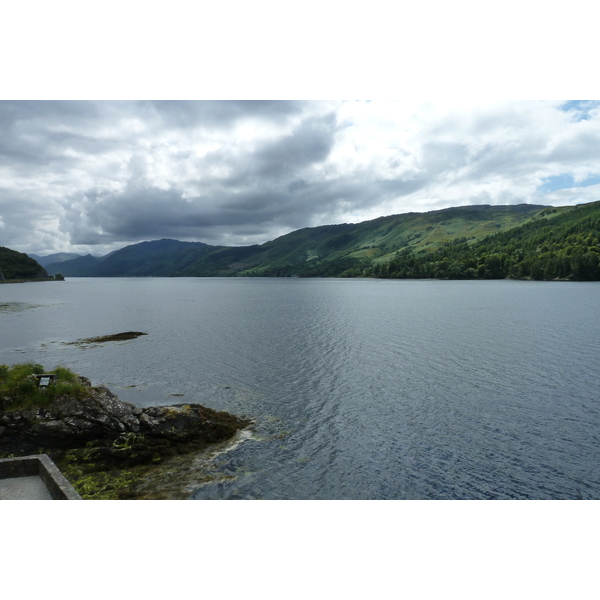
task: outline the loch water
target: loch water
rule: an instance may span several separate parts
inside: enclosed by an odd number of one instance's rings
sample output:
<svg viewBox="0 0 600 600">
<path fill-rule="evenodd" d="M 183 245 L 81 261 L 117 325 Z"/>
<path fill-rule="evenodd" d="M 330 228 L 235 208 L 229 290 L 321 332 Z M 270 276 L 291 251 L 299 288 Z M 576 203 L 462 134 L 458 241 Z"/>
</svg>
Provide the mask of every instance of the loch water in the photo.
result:
<svg viewBox="0 0 600 600">
<path fill-rule="evenodd" d="M 49 370 L 60 364 L 112 389 L 122 399 L 141 405 L 199 402 L 212 408 L 252 417 L 256 423 L 248 438 L 213 460 L 214 482 L 193 488 L 193 499 L 600 499 L 600 283 L 557 282 L 226 278 L 71 278 L 66 281 L 0 285 L 0 364 L 36 361 Z M 125 331 L 141 331 L 149 334 L 130 341 L 85 346 L 68 342 Z"/>
</svg>

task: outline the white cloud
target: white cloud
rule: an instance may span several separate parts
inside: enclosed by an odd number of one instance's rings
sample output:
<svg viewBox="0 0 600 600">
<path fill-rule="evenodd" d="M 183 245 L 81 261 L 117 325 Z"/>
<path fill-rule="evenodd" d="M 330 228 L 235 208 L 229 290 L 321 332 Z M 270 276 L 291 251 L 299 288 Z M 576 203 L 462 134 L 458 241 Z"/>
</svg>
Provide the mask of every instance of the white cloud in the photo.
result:
<svg viewBox="0 0 600 600">
<path fill-rule="evenodd" d="M 102 253 L 139 240 L 168 237 L 234 245 L 263 242 L 300 227 L 368 219 L 387 214 L 436 209 L 455 205 L 532 203 L 558 205 L 595 200 L 598 186 L 576 187 L 600 172 L 600 110 L 594 105 L 574 104 L 561 111 L 564 101 L 482 102 L 447 101 L 418 102 L 410 101 L 304 102 L 247 103 L 239 102 L 75 102 L 0 102 L 0 213 L 2 217 L 2 245 L 42 254 L 61 251 Z M 572 174 L 573 188 L 544 193 L 542 183 L 553 176 Z"/>
</svg>

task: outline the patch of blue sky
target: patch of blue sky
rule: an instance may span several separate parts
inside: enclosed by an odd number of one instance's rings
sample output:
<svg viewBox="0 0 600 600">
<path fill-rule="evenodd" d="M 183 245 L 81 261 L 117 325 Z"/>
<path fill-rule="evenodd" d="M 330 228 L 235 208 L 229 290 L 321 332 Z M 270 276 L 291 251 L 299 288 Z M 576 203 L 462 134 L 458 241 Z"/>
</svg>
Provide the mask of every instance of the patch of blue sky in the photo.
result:
<svg viewBox="0 0 600 600">
<path fill-rule="evenodd" d="M 577 187 L 588 187 L 594 185 L 600 184 L 600 175 L 594 175 L 587 178 L 581 182 L 577 184 Z"/>
<path fill-rule="evenodd" d="M 580 182 L 576 183 L 572 174 L 560 174 L 562 175 L 552 176 L 544 179 L 543 183 L 536 189 L 543 193 L 547 193 L 563 189 L 587 187 L 598 184 L 600 183 L 600 175 L 593 175 Z"/>
<path fill-rule="evenodd" d="M 559 109 L 567 112 L 571 112 L 575 118 L 576 121 L 586 120 L 590 119 L 589 114 L 591 110 L 600 106 L 600 101 L 594 100 L 571 100 L 560 106 Z"/>
</svg>

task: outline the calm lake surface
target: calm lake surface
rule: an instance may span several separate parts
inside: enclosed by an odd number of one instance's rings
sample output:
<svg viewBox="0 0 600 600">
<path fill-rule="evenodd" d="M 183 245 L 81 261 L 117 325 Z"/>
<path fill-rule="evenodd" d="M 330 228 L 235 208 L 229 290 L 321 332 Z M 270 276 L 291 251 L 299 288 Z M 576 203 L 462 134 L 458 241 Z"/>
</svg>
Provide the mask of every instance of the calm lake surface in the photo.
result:
<svg viewBox="0 0 600 600">
<path fill-rule="evenodd" d="M 0 285 L 0 363 L 39 362 L 49 370 L 60 364 L 111 388 L 122 399 L 141 405 L 193 402 L 257 419 L 252 437 L 214 459 L 215 482 L 195 489 L 195 499 L 600 499 L 600 283 L 485 281 L 192 278 L 73 278 L 66 281 Z M 134 330 L 149 334 L 134 340 L 88 347 L 65 344 L 83 338 Z"/>
</svg>

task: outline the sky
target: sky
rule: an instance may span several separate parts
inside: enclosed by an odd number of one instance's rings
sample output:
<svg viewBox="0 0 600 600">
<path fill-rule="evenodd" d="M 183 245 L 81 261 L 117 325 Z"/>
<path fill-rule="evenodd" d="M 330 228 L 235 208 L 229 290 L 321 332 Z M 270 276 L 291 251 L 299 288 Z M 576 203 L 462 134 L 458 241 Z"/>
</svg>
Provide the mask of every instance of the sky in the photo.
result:
<svg viewBox="0 0 600 600">
<path fill-rule="evenodd" d="M 338 101 L 244 100 L 123 101 L 0 100 L 0 244 L 22 252 L 41 254 L 64 252 L 101 255 L 129 244 L 152 239 L 169 238 L 232 246 L 259 244 L 303 227 L 359 222 L 386 215 L 479 204 L 505 205 L 528 203 L 561 206 L 600 200 L 600 102 L 569 100 L 436 100 L 342 100 Z"/>
</svg>

